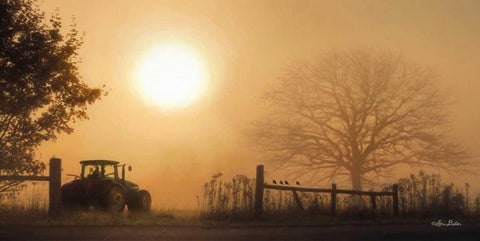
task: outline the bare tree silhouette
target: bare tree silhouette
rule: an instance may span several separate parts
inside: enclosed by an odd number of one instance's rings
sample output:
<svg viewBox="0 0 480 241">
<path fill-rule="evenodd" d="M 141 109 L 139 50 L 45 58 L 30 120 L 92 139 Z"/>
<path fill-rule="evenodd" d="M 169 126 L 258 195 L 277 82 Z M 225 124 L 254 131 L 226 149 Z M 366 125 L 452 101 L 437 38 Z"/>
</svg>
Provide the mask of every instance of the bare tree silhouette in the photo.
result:
<svg viewBox="0 0 480 241">
<path fill-rule="evenodd" d="M 307 175 L 325 180 L 338 176 L 345 176 L 350 179 L 353 189 L 360 190 L 363 184 L 370 182 L 373 175 L 382 176 L 385 170 L 400 164 L 407 164 L 411 166 L 421 166 L 438 167 L 450 170 L 473 163 L 464 149 L 447 136 L 448 123 L 446 109 L 449 104 L 448 98 L 435 84 L 436 77 L 429 71 L 404 59 L 401 55 L 386 51 L 361 50 L 357 49 L 343 52 L 333 52 L 323 55 L 310 64 L 302 64 L 288 69 L 273 88 L 266 93 L 266 100 L 270 107 L 267 117 L 254 123 L 252 137 L 269 156 L 271 160 L 277 162 L 284 168 L 291 168 L 298 176 Z"/>
</svg>

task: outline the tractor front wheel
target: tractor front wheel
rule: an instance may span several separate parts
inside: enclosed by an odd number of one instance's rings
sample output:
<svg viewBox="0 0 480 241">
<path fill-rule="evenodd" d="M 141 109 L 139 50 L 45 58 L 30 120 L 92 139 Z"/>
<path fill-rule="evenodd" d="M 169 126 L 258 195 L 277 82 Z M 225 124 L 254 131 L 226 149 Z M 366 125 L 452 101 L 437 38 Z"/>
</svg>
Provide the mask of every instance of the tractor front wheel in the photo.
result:
<svg viewBox="0 0 480 241">
<path fill-rule="evenodd" d="M 135 191 L 129 192 L 129 195 L 127 204 L 129 211 L 140 211 L 147 212 L 150 210 L 151 206 L 151 196 L 149 192 L 145 190 L 141 190 L 139 191 Z"/>
</svg>

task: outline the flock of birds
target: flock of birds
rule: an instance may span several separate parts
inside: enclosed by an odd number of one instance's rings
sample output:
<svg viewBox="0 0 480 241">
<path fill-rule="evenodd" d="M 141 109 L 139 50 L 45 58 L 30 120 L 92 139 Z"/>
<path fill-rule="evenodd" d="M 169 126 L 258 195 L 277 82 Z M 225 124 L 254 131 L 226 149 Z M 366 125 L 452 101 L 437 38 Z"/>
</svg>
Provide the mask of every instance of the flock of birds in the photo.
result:
<svg viewBox="0 0 480 241">
<path fill-rule="evenodd" d="M 283 184 L 288 185 L 289 185 L 289 182 L 286 180 L 282 181 L 281 179 L 279 182 L 280 185 L 285 185 Z M 276 186 L 277 182 L 276 180 L 272 180 L 273 184 L 275 184 Z M 296 185 L 300 185 L 300 182 L 298 181 L 296 181 Z"/>
</svg>

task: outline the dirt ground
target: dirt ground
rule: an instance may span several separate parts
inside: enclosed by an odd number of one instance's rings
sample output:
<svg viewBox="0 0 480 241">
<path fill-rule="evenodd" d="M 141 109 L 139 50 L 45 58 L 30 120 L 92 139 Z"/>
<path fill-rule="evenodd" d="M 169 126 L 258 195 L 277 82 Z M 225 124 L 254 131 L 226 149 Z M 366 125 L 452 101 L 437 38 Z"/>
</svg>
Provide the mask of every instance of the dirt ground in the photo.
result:
<svg viewBox="0 0 480 241">
<path fill-rule="evenodd" d="M 286 241 L 315 240 L 480 240 L 480 224 L 465 224 L 460 227 L 434 227 L 428 224 L 365 225 L 305 226 L 295 227 L 291 226 L 259 227 L 153 227 L 117 226 L 83 226 L 29 227 L 0 227 L 0 240 L 4 241 L 11 240 L 47 240 L 51 241 L 60 240 L 112 240 L 116 241 L 127 240 L 159 240 L 166 241 L 170 240 L 201 241 L 223 240 L 240 241 Z"/>
</svg>

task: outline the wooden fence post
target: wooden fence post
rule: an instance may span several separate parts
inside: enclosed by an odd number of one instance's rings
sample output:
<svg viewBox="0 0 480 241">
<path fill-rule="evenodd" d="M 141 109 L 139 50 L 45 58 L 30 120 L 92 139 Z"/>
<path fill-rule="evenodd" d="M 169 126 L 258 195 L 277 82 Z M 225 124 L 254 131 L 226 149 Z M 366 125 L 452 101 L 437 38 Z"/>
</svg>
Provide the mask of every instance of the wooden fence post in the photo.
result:
<svg viewBox="0 0 480 241">
<path fill-rule="evenodd" d="M 336 215 L 336 184 L 332 184 L 331 197 L 331 215 L 334 216 Z"/>
<path fill-rule="evenodd" d="M 399 211 L 398 194 L 398 185 L 396 184 L 394 184 L 392 188 L 393 193 L 392 198 L 393 196 L 393 215 L 396 217 L 400 216 L 399 215 Z"/>
<path fill-rule="evenodd" d="M 264 166 L 262 165 L 257 165 L 256 174 L 256 183 L 255 198 L 254 202 L 255 206 L 254 214 L 256 218 L 258 218 L 262 215 L 263 211 L 263 203 L 264 183 Z"/>
<path fill-rule="evenodd" d="M 49 217 L 56 217 L 60 216 L 61 196 L 61 159 L 57 158 L 51 158 L 49 162 L 49 176 L 50 180 L 49 183 Z"/>
<path fill-rule="evenodd" d="M 372 207 L 373 211 L 376 212 L 377 208 L 376 199 L 376 195 L 372 194 L 373 195 L 370 195 Z"/>
</svg>

